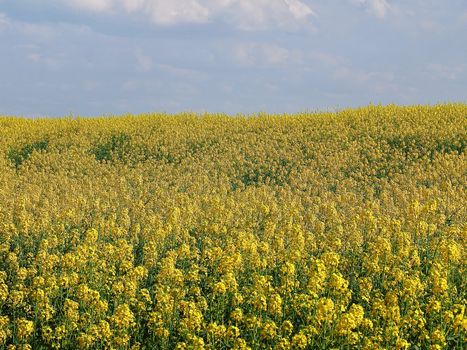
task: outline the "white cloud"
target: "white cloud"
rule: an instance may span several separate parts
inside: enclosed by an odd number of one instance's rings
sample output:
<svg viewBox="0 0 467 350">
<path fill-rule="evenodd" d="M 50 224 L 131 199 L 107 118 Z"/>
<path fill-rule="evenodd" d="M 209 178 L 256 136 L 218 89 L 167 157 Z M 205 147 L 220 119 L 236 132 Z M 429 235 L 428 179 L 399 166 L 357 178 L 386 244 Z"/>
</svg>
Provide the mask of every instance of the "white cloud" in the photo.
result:
<svg viewBox="0 0 467 350">
<path fill-rule="evenodd" d="M 351 0 L 354 4 L 362 6 L 371 14 L 379 18 L 384 18 L 392 8 L 388 1 L 384 0 Z"/>
<path fill-rule="evenodd" d="M 427 65 L 427 70 L 430 77 L 438 79 L 457 80 L 466 76 L 467 70 L 467 64 L 457 64 L 451 65 L 436 63 L 432 63 Z"/>
<path fill-rule="evenodd" d="M 247 66 L 265 67 L 272 66 L 277 66 L 301 63 L 303 55 L 299 50 L 291 50 L 274 44 L 242 43 L 234 47 L 234 54 L 235 60 L 242 65 Z"/>
<path fill-rule="evenodd" d="M 262 29 L 270 27 L 283 27 L 292 28 L 305 23 L 309 16 L 314 15 L 313 10 L 302 1 L 293 0 L 224 0 L 218 1 L 210 0 L 215 11 L 215 15 L 222 18 L 228 22 L 233 22 L 234 25 L 242 29 L 249 30 Z"/>
<path fill-rule="evenodd" d="M 297 0 L 284 0 L 284 1 L 295 18 L 302 18 L 306 17 L 310 15 L 314 15 L 314 13 L 311 8 L 302 2 Z"/>
<path fill-rule="evenodd" d="M 368 3 L 369 8 L 371 12 L 375 15 L 380 18 L 384 18 L 388 12 L 391 8 L 389 4 L 386 0 L 369 0 Z"/>
<path fill-rule="evenodd" d="M 36 43 L 52 43 L 61 38 L 63 38 L 69 35 L 80 36 L 98 36 L 105 37 L 106 35 L 94 31 L 88 26 L 84 25 L 61 23 L 56 24 L 43 22 L 26 22 L 19 20 L 11 20 L 9 25 L 14 33 L 28 38 Z"/>
<path fill-rule="evenodd" d="M 137 49 L 135 53 L 135 57 L 137 65 L 137 68 L 141 71 L 146 72 L 150 70 L 153 66 L 153 62 L 150 56 L 146 55 L 141 49 Z"/>
<path fill-rule="evenodd" d="M 193 69 L 180 67 L 168 64 L 161 63 L 156 65 L 157 68 L 162 71 L 173 77 L 178 78 L 197 80 L 207 79 L 205 78 L 209 77 L 204 72 Z"/>
<path fill-rule="evenodd" d="M 147 11 L 154 22 L 158 24 L 167 25 L 178 23 L 204 23 L 208 21 L 211 14 L 209 9 L 198 2 L 200 1 L 192 0 L 171 0 L 169 1 L 147 1 L 146 13 Z"/>
<path fill-rule="evenodd" d="M 134 12 L 139 10 L 145 6 L 147 1 L 145 0 L 122 0 L 122 5 L 125 10 L 129 12 Z"/>
<path fill-rule="evenodd" d="M 459 16 L 459 19 L 461 23 L 467 24 L 467 11 L 463 13 L 462 12 Z"/>
<path fill-rule="evenodd" d="M 35 63 L 42 64 L 48 67 L 56 69 L 59 68 L 60 64 L 57 60 L 47 56 L 38 52 L 32 52 L 27 55 L 27 58 L 31 61 Z"/>
<path fill-rule="evenodd" d="M 342 58 L 335 55 L 324 52 L 313 52 L 308 55 L 310 59 L 311 59 L 318 62 L 323 65 L 328 66 L 335 66 L 343 63 L 343 59 Z"/>
<path fill-rule="evenodd" d="M 394 74 L 391 72 L 381 72 L 365 71 L 356 69 L 352 69 L 348 67 L 342 67 L 335 70 L 332 75 L 332 80 L 338 80 L 350 82 L 354 84 L 361 85 L 371 85 L 375 83 L 390 83 L 394 81 Z"/>
<path fill-rule="evenodd" d="M 115 1 L 113 0 L 67 0 L 66 3 L 70 6 L 75 8 L 93 12 L 106 12 L 111 10 L 113 6 Z"/>
<path fill-rule="evenodd" d="M 171 25 L 181 23 L 204 23 L 219 19 L 243 29 L 259 29 L 271 26 L 289 26 L 295 23 L 305 21 L 310 15 L 315 15 L 313 11 L 304 1 L 298 0 L 66 0 L 59 0 L 66 5 L 79 9 L 101 13 L 117 13 L 142 14 L 148 17 L 155 23 L 159 25 Z"/>
<path fill-rule="evenodd" d="M 10 22 L 7 16 L 6 15 L 6 14 L 0 12 L 0 29 L 4 28 L 8 26 Z"/>
</svg>

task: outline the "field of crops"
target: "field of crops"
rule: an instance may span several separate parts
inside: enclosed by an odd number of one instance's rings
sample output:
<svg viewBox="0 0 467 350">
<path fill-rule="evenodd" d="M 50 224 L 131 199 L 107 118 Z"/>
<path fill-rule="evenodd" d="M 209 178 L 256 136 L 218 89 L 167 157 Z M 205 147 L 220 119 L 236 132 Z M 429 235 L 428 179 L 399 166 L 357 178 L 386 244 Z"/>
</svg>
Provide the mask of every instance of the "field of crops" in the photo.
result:
<svg viewBox="0 0 467 350">
<path fill-rule="evenodd" d="M 462 349 L 467 347 L 467 266 L 467 154 L 467 104 L 428 106 L 374 106 L 331 113 L 237 116 L 192 114 L 50 119 L 0 118 L 0 348 L 13 349 Z"/>
</svg>

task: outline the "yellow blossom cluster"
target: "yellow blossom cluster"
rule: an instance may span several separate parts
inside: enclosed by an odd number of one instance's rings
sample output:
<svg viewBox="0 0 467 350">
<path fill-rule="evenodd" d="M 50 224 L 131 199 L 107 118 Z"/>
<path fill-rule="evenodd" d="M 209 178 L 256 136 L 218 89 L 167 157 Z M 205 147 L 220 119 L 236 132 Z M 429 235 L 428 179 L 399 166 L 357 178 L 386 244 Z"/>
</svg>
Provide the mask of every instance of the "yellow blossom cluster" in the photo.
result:
<svg viewBox="0 0 467 350">
<path fill-rule="evenodd" d="M 42 119 L 0 117 L 0 349 L 421 349 L 467 349 L 466 279 L 467 207 L 467 104 L 446 104 L 431 106 L 373 106 L 336 112 L 275 115 L 155 114 L 121 117 Z"/>
</svg>

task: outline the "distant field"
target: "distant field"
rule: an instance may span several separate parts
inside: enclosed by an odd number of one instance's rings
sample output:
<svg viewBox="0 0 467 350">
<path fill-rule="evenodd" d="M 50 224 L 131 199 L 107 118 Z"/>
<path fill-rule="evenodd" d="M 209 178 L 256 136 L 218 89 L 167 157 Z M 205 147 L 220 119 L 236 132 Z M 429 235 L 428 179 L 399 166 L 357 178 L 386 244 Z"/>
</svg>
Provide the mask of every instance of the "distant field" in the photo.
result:
<svg viewBox="0 0 467 350">
<path fill-rule="evenodd" d="M 238 117 L 185 114 L 170 116 L 161 114 L 87 119 L 40 119 L 0 118 L 0 348 L 13 349 L 379 349 L 466 349 L 467 255 L 467 104 L 430 106 L 373 106 L 332 113 Z"/>
</svg>

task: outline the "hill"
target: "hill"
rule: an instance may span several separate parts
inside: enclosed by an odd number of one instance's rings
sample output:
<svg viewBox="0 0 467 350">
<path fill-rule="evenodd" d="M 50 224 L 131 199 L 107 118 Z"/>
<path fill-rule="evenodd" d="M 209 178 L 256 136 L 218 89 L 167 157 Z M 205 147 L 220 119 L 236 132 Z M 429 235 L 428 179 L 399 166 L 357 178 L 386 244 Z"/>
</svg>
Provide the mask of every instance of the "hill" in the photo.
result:
<svg viewBox="0 0 467 350">
<path fill-rule="evenodd" d="M 153 114 L 117 117 L 42 119 L 0 118 L 0 345 L 14 349 L 78 348 L 127 349 L 331 349 L 461 349 L 466 347 L 466 262 L 467 104 L 426 106 L 372 106 L 329 113 L 239 116 L 182 114 L 176 115 Z"/>
</svg>

